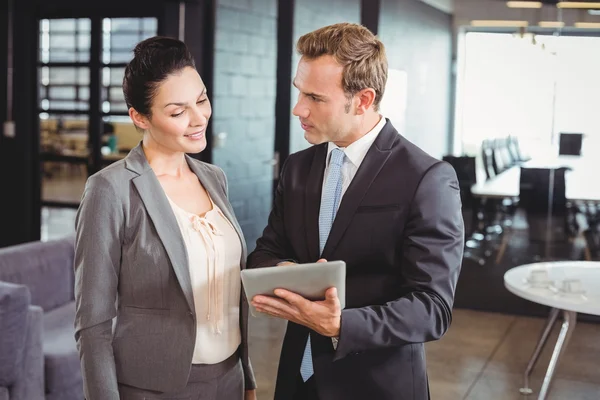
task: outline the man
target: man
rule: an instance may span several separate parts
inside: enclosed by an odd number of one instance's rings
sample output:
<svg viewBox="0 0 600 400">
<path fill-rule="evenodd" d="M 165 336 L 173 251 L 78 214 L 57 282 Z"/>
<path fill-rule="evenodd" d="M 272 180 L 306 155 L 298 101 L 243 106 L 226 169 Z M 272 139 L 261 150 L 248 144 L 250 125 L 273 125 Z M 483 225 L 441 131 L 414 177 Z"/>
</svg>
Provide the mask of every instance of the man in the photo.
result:
<svg viewBox="0 0 600 400">
<path fill-rule="evenodd" d="M 289 320 L 281 354 L 275 400 L 303 399 L 340 400 L 362 399 L 391 400 L 421 400 L 429 397 L 424 342 L 439 339 L 449 327 L 455 288 L 461 264 L 463 244 L 463 226 L 458 182 L 453 167 L 431 157 L 401 136 L 378 112 L 387 77 L 387 62 L 383 45 L 370 31 L 359 25 L 344 23 L 326 27 L 302 36 L 296 46 L 301 56 L 294 84 L 301 92 L 293 112 L 299 118 L 307 140 L 315 146 L 290 156 L 284 165 L 268 224 L 248 262 L 251 268 L 328 260 L 343 260 L 347 263 L 346 310 L 341 310 L 335 287 L 329 289 L 324 301 L 312 302 L 284 290 L 277 290 L 278 299 L 258 295 L 251 301 L 259 311 Z"/>
</svg>

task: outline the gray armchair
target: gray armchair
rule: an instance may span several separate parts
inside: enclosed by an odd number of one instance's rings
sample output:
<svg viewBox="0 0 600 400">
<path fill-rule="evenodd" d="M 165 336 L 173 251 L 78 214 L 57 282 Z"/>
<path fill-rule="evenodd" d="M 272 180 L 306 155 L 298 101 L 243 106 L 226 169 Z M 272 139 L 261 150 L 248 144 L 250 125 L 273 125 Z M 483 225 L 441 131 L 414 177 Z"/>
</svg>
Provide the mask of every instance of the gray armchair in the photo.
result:
<svg viewBox="0 0 600 400">
<path fill-rule="evenodd" d="M 0 400 L 80 400 L 84 398 L 79 358 L 74 337 L 74 319 L 75 315 L 73 263 L 74 253 L 74 238 L 61 240 L 46 242 L 35 242 L 0 249 Z"/>
<path fill-rule="evenodd" d="M 0 400 L 44 400 L 44 362 L 42 348 L 42 311 L 40 307 L 30 305 L 30 292 L 26 286 L 0 282 Z"/>
</svg>

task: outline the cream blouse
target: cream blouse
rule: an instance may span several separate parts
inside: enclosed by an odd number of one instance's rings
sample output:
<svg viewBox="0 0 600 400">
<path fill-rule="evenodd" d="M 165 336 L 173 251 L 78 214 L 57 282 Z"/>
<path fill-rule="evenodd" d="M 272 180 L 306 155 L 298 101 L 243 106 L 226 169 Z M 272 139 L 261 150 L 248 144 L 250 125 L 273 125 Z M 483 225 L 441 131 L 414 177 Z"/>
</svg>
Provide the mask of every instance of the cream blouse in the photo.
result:
<svg viewBox="0 0 600 400">
<path fill-rule="evenodd" d="M 188 212 L 182 209 L 169 199 L 187 248 L 194 303 L 197 319 L 197 334 L 192 363 L 197 364 L 215 364 L 225 360 L 236 351 L 241 342 L 240 321 L 240 264 L 242 248 L 239 236 L 232 225 L 219 208 L 210 198 L 212 209 L 202 217 Z"/>
</svg>

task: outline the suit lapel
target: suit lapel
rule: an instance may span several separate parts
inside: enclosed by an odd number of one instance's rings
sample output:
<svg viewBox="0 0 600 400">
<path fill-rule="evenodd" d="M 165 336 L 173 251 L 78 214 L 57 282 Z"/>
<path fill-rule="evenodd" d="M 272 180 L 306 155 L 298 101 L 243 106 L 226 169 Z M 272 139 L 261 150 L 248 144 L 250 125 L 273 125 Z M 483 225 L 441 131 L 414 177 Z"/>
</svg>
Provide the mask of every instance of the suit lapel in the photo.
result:
<svg viewBox="0 0 600 400">
<path fill-rule="evenodd" d="M 147 212 L 153 224 L 171 262 L 174 271 L 190 308 L 194 310 L 193 295 L 189 271 L 187 251 L 181 232 L 171 206 L 161 185 L 153 171 L 150 167 L 140 144 L 130 152 L 126 164 L 128 168 L 140 174 L 139 176 L 133 179 L 133 183 L 137 190 L 143 202 Z"/>
<path fill-rule="evenodd" d="M 247 249 L 242 230 L 236 219 L 225 194 L 219 184 L 217 175 L 211 170 L 200 163 L 194 160 L 190 157 L 186 156 L 189 165 L 192 170 L 198 177 L 202 185 L 207 191 L 215 204 L 219 207 L 225 216 L 233 226 L 240 239 L 242 249 L 241 268 L 244 269 L 246 264 Z"/>
<path fill-rule="evenodd" d="M 189 269 L 189 262 L 185 245 L 179 226 L 165 193 L 156 176 L 148 163 L 142 148 L 140 144 L 130 152 L 125 161 L 127 168 L 139 174 L 133 181 L 149 216 L 165 249 L 181 288 L 191 310 L 195 309 Z M 245 269 L 247 251 L 246 244 L 240 227 L 219 185 L 217 176 L 210 170 L 199 163 L 186 156 L 188 164 L 209 194 L 214 202 L 221 210 L 231 223 L 240 238 L 242 248 L 241 267 Z"/>
<path fill-rule="evenodd" d="M 306 233 L 306 238 L 308 249 L 309 260 L 315 262 L 319 257 L 319 226 L 318 224 L 322 189 L 327 152 L 327 144 L 316 146 L 315 152 L 307 180 L 305 195 L 305 209 Z"/>
<path fill-rule="evenodd" d="M 368 191 L 371 185 L 385 164 L 391 154 L 391 148 L 395 140 L 399 138 L 398 133 L 388 120 L 384 127 L 369 150 L 351 183 L 344 195 L 341 202 L 324 249 L 322 257 L 327 259 L 334 252 L 337 245 L 343 236 L 362 200 Z"/>
</svg>

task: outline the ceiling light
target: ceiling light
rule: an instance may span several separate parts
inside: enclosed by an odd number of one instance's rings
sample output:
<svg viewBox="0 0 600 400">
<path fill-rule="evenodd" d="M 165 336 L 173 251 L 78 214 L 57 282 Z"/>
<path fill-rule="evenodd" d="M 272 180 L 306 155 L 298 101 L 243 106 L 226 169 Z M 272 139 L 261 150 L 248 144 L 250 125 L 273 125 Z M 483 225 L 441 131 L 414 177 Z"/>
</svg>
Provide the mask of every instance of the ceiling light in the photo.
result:
<svg viewBox="0 0 600 400">
<path fill-rule="evenodd" d="M 510 8 L 535 8 L 537 9 L 542 8 L 542 2 L 538 1 L 507 1 L 507 6 Z"/>
<path fill-rule="evenodd" d="M 600 8 L 600 2 L 591 2 L 571 1 L 560 1 L 562 2 L 558 2 L 557 6 L 558 8 L 567 9 L 593 9 Z"/>
<path fill-rule="evenodd" d="M 600 29 L 600 23 L 596 22 L 597 23 L 589 22 L 577 22 L 573 25 L 577 28 L 590 29 Z"/>
<path fill-rule="evenodd" d="M 565 23 L 561 21 L 541 21 L 537 24 L 541 27 L 544 28 L 563 28 L 565 25 Z"/>
<path fill-rule="evenodd" d="M 471 26 L 478 27 L 528 27 L 528 21 L 508 20 L 471 20 Z"/>
</svg>

